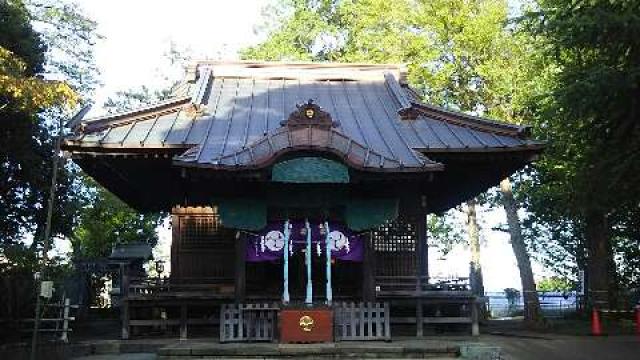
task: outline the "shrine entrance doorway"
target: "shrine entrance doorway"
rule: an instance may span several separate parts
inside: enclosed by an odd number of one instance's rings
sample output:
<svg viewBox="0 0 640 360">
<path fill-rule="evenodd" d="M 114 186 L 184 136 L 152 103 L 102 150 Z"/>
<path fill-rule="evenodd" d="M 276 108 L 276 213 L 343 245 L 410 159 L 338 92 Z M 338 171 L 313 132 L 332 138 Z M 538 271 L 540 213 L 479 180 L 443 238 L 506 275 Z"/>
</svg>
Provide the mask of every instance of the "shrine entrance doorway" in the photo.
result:
<svg viewBox="0 0 640 360">
<path fill-rule="evenodd" d="M 247 298 L 264 298 L 281 300 L 283 286 L 283 264 L 281 259 L 270 262 L 246 262 Z M 332 276 L 333 298 L 337 301 L 351 301 L 362 300 L 363 262 L 349 261 L 334 259 L 332 263 Z M 289 258 L 289 291 L 292 302 L 304 302 L 307 284 L 305 255 L 302 251 L 295 254 Z M 314 255 L 312 259 L 312 281 L 314 302 L 323 303 L 326 298 L 326 284 L 325 257 Z"/>
</svg>

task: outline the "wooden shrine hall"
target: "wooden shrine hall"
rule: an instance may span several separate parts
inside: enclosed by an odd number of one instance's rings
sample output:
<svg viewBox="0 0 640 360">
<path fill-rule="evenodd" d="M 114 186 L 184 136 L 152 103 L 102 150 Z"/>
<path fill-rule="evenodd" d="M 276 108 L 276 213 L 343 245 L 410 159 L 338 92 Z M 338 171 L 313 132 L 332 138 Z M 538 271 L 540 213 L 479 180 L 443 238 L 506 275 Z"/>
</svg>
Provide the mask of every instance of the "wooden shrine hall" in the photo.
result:
<svg viewBox="0 0 640 360">
<path fill-rule="evenodd" d="M 126 112 L 89 119 L 75 118 L 69 124 L 71 131 L 62 147 L 88 175 L 140 212 L 171 211 L 172 223 L 171 272 L 169 279 L 124 279 L 122 291 L 122 335 L 125 339 L 149 330 L 177 331 L 182 339 L 198 327 L 208 335 L 220 333 L 220 341 L 259 341 L 304 342 L 358 340 L 389 340 L 396 329 L 412 326 L 419 337 L 426 327 L 448 324 L 467 326 L 477 334 L 477 302 L 466 283 L 437 283 L 428 276 L 426 214 L 445 211 L 482 192 L 535 159 L 544 145 L 530 139 L 527 127 L 509 125 L 451 111 L 423 103 L 416 92 L 407 85 L 404 67 L 393 65 L 310 63 L 200 62 L 188 69 L 185 79 L 165 101 Z"/>
</svg>

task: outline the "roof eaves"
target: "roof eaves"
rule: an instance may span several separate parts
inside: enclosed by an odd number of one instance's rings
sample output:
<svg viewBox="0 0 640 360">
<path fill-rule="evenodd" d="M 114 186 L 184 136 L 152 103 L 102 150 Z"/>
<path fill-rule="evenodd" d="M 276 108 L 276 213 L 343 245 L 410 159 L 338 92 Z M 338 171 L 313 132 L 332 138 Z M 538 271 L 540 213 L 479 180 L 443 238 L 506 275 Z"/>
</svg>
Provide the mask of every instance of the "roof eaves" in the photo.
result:
<svg viewBox="0 0 640 360">
<path fill-rule="evenodd" d="M 75 123 L 72 128 L 74 130 L 79 127 L 84 127 L 92 129 L 118 125 L 118 120 L 125 119 L 125 123 L 128 123 L 133 118 L 144 114 L 157 112 L 186 103 L 191 100 L 191 96 L 185 96 L 183 97 L 174 98 L 139 108 L 134 110 L 112 114 L 85 120 Z"/>
<path fill-rule="evenodd" d="M 472 129 L 520 138 L 527 138 L 530 134 L 530 126 L 525 126 L 509 124 L 495 121 L 458 112 L 447 110 L 436 106 L 423 103 L 412 102 L 412 106 L 419 111 L 420 114 L 430 118 L 469 128 Z"/>
<path fill-rule="evenodd" d="M 495 153 L 502 152 L 506 153 L 511 152 L 524 152 L 528 151 L 533 152 L 541 152 L 546 145 L 545 143 L 533 141 L 529 141 L 519 145 L 495 147 L 479 147 L 457 148 L 437 148 L 431 147 L 427 148 L 421 147 L 414 147 L 414 149 L 422 154 L 439 153 Z"/>
</svg>

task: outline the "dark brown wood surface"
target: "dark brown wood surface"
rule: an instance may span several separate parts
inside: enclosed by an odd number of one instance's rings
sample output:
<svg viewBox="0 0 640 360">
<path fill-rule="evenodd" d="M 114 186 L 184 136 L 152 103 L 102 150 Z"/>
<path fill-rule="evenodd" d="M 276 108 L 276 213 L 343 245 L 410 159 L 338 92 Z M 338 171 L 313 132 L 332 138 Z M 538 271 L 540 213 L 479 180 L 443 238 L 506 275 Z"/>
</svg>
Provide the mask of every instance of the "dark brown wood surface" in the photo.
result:
<svg viewBox="0 0 640 360">
<path fill-rule="evenodd" d="M 235 231 L 221 226 L 216 207 L 175 207 L 172 211 L 172 275 L 174 282 L 187 282 L 203 283 L 203 279 L 207 279 L 215 285 L 225 285 L 233 287 L 236 270 L 235 266 L 236 260 L 236 244 Z"/>
</svg>

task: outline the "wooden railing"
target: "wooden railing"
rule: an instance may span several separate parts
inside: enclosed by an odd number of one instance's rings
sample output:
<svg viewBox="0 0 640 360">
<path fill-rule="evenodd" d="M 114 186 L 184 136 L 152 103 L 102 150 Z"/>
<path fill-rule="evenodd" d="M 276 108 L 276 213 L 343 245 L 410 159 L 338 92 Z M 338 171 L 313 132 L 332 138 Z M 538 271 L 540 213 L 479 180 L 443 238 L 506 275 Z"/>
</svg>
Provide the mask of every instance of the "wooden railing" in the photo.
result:
<svg viewBox="0 0 640 360">
<path fill-rule="evenodd" d="M 470 293 L 470 286 L 467 278 L 462 278 L 435 280 L 427 277 L 420 278 L 415 276 L 396 276 L 390 277 L 376 276 L 376 296 L 380 298 L 411 298 L 424 296 L 428 296 L 439 293 L 444 294 L 448 293 L 461 295 L 460 294 Z"/>
<path fill-rule="evenodd" d="M 177 280 L 168 278 L 131 278 L 127 287 L 128 291 L 125 293 L 129 297 L 141 297 L 172 293 L 211 293 L 232 295 L 235 289 L 234 285 L 227 282 L 222 282 L 218 279 L 198 279 L 202 280 L 196 283 L 185 279 L 181 279 Z"/>
<path fill-rule="evenodd" d="M 217 283 L 218 279 L 199 279 L 203 282 L 196 283 L 185 279 L 153 278 L 132 278 L 124 277 L 122 287 L 125 291 L 121 294 L 121 319 L 122 323 L 121 334 L 122 339 L 130 339 L 131 332 L 148 328 L 159 328 L 163 329 L 174 326 L 178 326 L 181 339 L 187 339 L 188 325 L 217 325 L 219 320 L 216 315 L 212 317 L 190 317 L 190 310 L 197 308 L 211 310 L 221 303 L 233 299 L 234 287 L 226 283 Z M 161 309 L 176 309 L 173 314 L 179 313 L 179 317 L 171 318 L 164 317 L 150 316 L 153 312 L 147 310 L 156 308 Z"/>
<path fill-rule="evenodd" d="M 39 319 L 40 323 L 38 330 L 39 333 L 53 333 L 54 336 L 59 334 L 59 340 L 66 343 L 69 339 L 68 335 L 72 331 L 71 326 L 71 322 L 75 321 L 75 317 L 71 313 L 73 309 L 78 309 L 78 305 L 70 305 L 70 298 L 63 298 L 65 299 L 57 303 L 45 304 L 43 306 L 43 317 Z M 33 331 L 33 325 L 34 319 L 25 319 L 21 321 L 29 326 L 22 327 L 21 331 L 25 332 L 29 332 Z"/>
<path fill-rule="evenodd" d="M 416 324 L 416 336 L 423 336 L 424 330 L 424 325 L 457 324 L 466 324 L 470 326 L 472 335 L 479 335 L 478 316 L 480 304 L 479 299 L 471 291 L 468 278 L 432 279 L 425 277 L 419 278 L 415 276 L 395 277 L 380 277 L 376 278 L 376 294 L 377 298 L 389 301 L 408 301 L 415 302 L 415 316 L 395 316 L 391 318 L 391 323 L 398 324 Z"/>
</svg>

